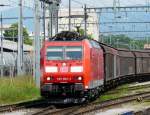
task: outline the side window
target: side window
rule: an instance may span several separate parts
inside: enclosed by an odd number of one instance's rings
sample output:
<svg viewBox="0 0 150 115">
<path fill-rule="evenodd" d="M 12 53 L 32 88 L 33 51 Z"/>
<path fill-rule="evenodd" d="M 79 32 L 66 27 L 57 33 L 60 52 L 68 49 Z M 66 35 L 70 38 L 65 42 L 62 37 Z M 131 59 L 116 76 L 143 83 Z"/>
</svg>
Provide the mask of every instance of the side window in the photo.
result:
<svg viewBox="0 0 150 115">
<path fill-rule="evenodd" d="M 90 40 L 90 45 L 91 43 L 92 48 L 94 48 L 94 45 L 92 40 Z"/>
<path fill-rule="evenodd" d="M 99 43 L 95 42 L 95 44 L 96 48 L 100 48 L 100 47 Z"/>
<path fill-rule="evenodd" d="M 96 48 L 100 48 L 100 45 L 96 42 L 91 40 L 90 42 L 92 47 Z"/>
</svg>

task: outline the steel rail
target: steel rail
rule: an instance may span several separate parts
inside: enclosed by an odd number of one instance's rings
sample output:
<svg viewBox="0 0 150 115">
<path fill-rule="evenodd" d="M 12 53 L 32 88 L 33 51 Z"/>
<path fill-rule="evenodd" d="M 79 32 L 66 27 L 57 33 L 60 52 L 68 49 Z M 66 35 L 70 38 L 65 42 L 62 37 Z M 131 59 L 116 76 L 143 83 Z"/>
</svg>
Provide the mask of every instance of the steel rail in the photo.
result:
<svg viewBox="0 0 150 115">
<path fill-rule="evenodd" d="M 32 113 L 32 115 L 44 115 L 48 114 L 48 112 L 52 111 L 50 112 L 54 111 L 56 111 L 59 110 L 54 107 L 55 106 L 50 106 L 48 107 L 43 109 L 36 112 Z"/>
<path fill-rule="evenodd" d="M 150 92 L 142 92 L 144 93 L 133 94 L 135 95 L 130 95 L 114 99 L 106 101 L 99 103 L 95 102 L 97 103 L 91 103 L 91 104 L 84 107 L 80 108 L 81 109 L 73 113 L 70 114 L 72 115 L 78 115 L 83 114 L 81 115 L 85 114 L 95 111 L 109 107 L 115 106 L 126 103 L 131 102 L 137 100 L 137 101 L 141 101 L 143 99 L 149 98 L 150 96 Z"/>
<path fill-rule="evenodd" d="M 23 102 L 15 104 L 6 105 L 0 106 L 0 113 L 9 112 L 10 112 L 22 109 L 34 107 L 41 106 L 47 104 L 48 104 L 48 102 L 44 100 L 32 100 L 34 101 Z"/>
<path fill-rule="evenodd" d="M 97 111 L 95 110 L 103 109 L 109 107 L 114 106 L 125 103 L 132 101 L 138 100 L 139 101 L 145 98 L 146 98 L 150 97 L 150 92 L 143 92 L 145 93 L 140 93 L 132 95 L 122 97 L 106 101 L 100 103 L 96 102 L 90 103 L 86 105 L 85 104 L 83 105 L 76 106 L 64 108 L 62 109 L 56 109 L 55 107 L 55 109 L 50 106 L 50 107 L 44 109 L 37 112 L 31 115 L 73 115 L 86 114 L 90 112 Z"/>
<path fill-rule="evenodd" d="M 37 114 L 33 114 L 36 115 L 66 115 L 71 114 L 80 108 L 80 106 L 72 106 L 74 107 L 69 107 L 62 109 L 51 110 L 45 111 L 43 113 Z"/>
</svg>

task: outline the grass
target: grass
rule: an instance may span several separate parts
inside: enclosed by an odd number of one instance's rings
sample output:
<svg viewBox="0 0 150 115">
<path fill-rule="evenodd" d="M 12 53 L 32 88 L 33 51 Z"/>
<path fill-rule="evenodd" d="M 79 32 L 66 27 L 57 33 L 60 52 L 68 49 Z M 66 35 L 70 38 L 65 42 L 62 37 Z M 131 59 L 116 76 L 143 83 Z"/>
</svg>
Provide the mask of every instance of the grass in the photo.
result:
<svg viewBox="0 0 150 115">
<path fill-rule="evenodd" d="M 127 95 L 125 96 L 133 94 L 138 93 L 149 90 L 150 89 L 144 89 L 144 86 L 137 86 L 136 85 L 137 89 L 131 90 L 129 90 L 129 84 L 124 84 L 126 85 L 123 85 L 111 90 L 111 91 L 106 92 L 99 97 L 96 101 L 97 102 L 105 101 L 108 100 L 117 98 Z"/>
<path fill-rule="evenodd" d="M 29 100 L 36 99 L 40 97 L 40 93 L 38 88 L 36 88 L 35 83 L 33 79 L 33 77 L 29 76 L 17 76 L 19 77 L 11 78 L 6 77 L 0 78 L 0 105 L 3 104 L 8 104 L 20 102 Z"/>
<path fill-rule="evenodd" d="M 101 101 L 105 101 L 110 99 L 114 99 L 122 96 L 128 92 L 128 84 L 126 84 L 121 86 L 120 86 L 115 89 L 112 90 L 105 93 L 101 96 L 100 96 L 99 100 Z M 116 89 L 118 92 L 117 93 L 113 93 Z M 119 91 L 117 90 L 120 89 Z"/>
<path fill-rule="evenodd" d="M 108 100 L 117 98 L 130 94 L 129 89 L 128 91 L 129 84 L 124 84 L 126 85 L 122 85 L 118 87 L 107 92 L 106 92 L 99 97 L 101 98 L 98 98 L 97 102 L 105 101 Z"/>
</svg>

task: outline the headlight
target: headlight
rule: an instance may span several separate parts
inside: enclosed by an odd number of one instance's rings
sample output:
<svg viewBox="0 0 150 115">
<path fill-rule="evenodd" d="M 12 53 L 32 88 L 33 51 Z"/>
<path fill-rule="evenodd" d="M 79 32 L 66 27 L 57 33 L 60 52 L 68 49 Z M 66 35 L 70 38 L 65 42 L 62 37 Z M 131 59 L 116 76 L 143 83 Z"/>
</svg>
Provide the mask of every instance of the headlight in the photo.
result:
<svg viewBox="0 0 150 115">
<path fill-rule="evenodd" d="M 53 80 L 53 77 L 47 77 L 47 81 Z"/>
<path fill-rule="evenodd" d="M 80 82 L 82 79 L 82 77 L 80 76 L 77 78 Z"/>
<path fill-rule="evenodd" d="M 71 66 L 71 72 L 83 72 L 83 67 L 81 66 Z"/>
<path fill-rule="evenodd" d="M 90 87 L 86 86 L 85 85 L 85 89 L 88 89 Z"/>
<path fill-rule="evenodd" d="M 49 73 L 50 72 L 58 72 L 58 68 L 55 66 L 46 66 L 45 68 L 45 72 Z"/>
<path fill-rule="evenodd" d="M 51 78 L 49 77 L 47 77 L 47 81 L 51 80 Z"/>
</svg>

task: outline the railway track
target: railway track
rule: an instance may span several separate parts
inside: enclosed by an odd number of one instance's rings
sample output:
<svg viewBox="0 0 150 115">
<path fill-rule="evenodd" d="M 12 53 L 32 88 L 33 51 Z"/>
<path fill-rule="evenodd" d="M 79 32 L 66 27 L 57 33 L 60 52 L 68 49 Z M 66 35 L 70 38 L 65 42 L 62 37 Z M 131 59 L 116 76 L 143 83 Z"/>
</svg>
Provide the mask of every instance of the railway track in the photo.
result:
<svg viewBox="0 0 150 115">
<path fill-rule="evenodd" d="M 69 113 L 71 113 L 75 111 L 75 110 L 79 108 L 79 106 L 65 107 L 61 106 L 63 107 L 57 107 L 50 104 L 49 104 L 47 100 L 35 100 L 33 101 L 20 103 L 8 105 L 0 106 L 0 114 L 2 114 L 6 112 L 11 112 L 24 109 L 28 109 L 29 107 L 29 109 L 37 107 L 40 107 L 41 108 L 41 106 L 44 106 L 44 109 L 41 109 L 38 111 L 34 113 L 30 113 L 28 114 L 35 115 L 47 115 L 51 114 L 53 115 L 57 115 L 61 113 L 65 115 L 66 112 L 66 115 Z"/>
<path fill-rule="evenodd" d="M 49 107 L 34 113 L 34 114 L 31 115 L 80 115 L 89 113 L 95 111 L 109 107 L 114 106 L 115 106 L 125 103 L 137 100 L 137 101 L 141 101 L 143 99 L 149 98 L 150 96 L 150 92 L 143 92 L 145 93 L 140 93 L 132 95 L 127 96 L 114 99 L 102 102 L 98 102 L 100 103 L 96 102 L 90 103 L 86 105 L 85 104 L 83 105 L 76 106 L 63 108 L 63 109 L 52 108 L 51 106 Z"/>
<path fill-rule="evenodd" d="M 130 102 L 138 100 L 136 101 L 142 101 L 142 99 L 145 99 L 150 98 L 150 92 L 143 92 L 145 93 L 140 93 L 132 95 L 127 96 L 114 99 L 106 101 L 99 103 L 95 102 L 97 103 L 93 103 L 86 105 L 88 106 L 82 107 L 76 111 L 71 113 L 70 115 L 79 115 L 83 114 L 82 115 L 95 111 L 110 107 L 114 106 L 113 107 L 121 104 Z"/>
<path fill-rule="evenodd" d="M 74 106 L 72 107 L 67 107 L 62 109 L 58 109 L 49 107 L 34 113 L 31 115 L 66 115 L 71 114 L 80 108 L 80 106 Z"/>
<path fill-rule="evenodd" d="M 114 91 L 107 92 L 107 94 L 113 94 L 117 93 L 121 90 L 125 90 L 130 91 L 135 90 L 148 89 L 150 88 L 150 84 L 144 84 L 146 85 L 133 86 L 131 86 L 123 88 L 116 88 L 116 90 Z"/>
<path fill-rule="evenodd" d="M 41 99 L 42 100 L 35 100 L 27 102 L 25 102 L 14 104 L 8 105 L 0 106 L 0 113 L 9 112 L 16 111 L 17 110 L 29 108 L 41 106 L 47 106 L 45 105 L 49 103 L 45 100 Z"/>
<path fill-rule="evenodd" d="M 31 114 L 34 115 L 45 115 L 49 113 L 50 112 L 58 110 L 53 106 L 48 106 L 50 107 L 45 108 L 34 113 Z"/>
</svg>

